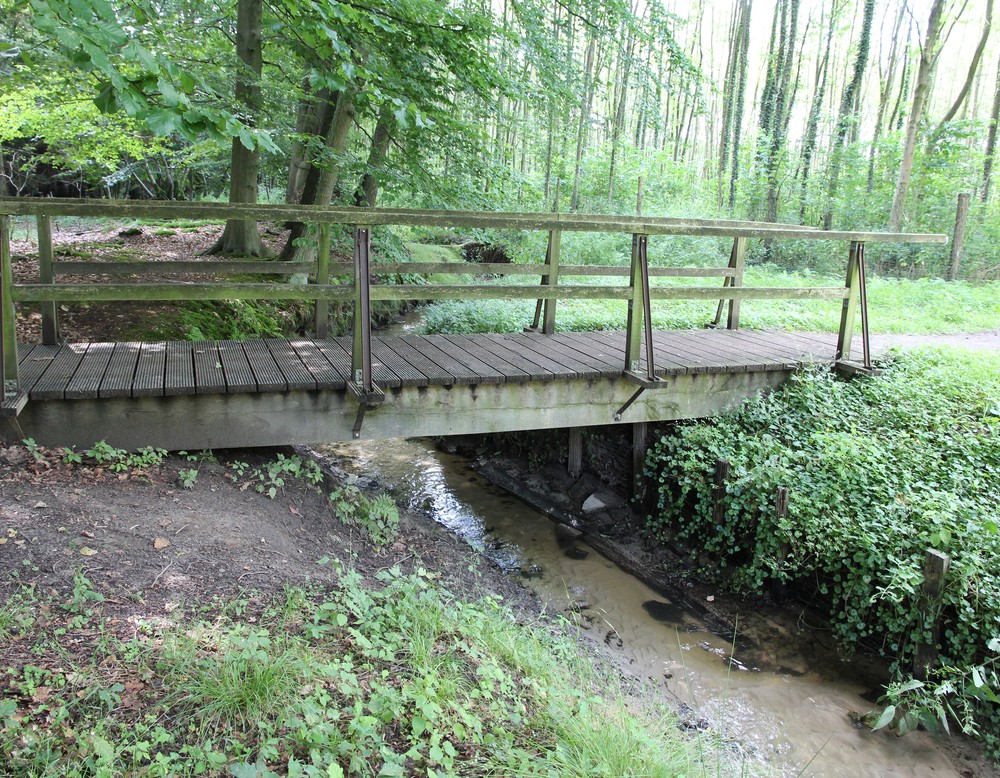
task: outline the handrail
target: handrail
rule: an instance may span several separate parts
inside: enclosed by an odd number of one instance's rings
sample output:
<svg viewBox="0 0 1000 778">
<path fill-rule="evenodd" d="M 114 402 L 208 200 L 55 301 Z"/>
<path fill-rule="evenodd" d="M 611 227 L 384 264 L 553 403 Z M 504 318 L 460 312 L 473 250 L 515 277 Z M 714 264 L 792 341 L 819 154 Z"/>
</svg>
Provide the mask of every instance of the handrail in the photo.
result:
<svg viewBox="0 0 1000 778">
<path fill-rule="evenodd" d="M 359 399 L 359 426 L 366 406 L 379 402 L 382 393 L 372 382 L 369 304 L 378 300 L 531 299 L 544 302 L 544 322 L 535 321 L 546 334 L 554 331 L 556 299 L 607 299 L 629 301 L 624 372 L 647 386 L 656 384 L 652 349 L 651 300 L 720 300 L 717 324 L 725 301 L 729 300 L 728 328 L 738 329 L 740 301 L 754 299 L 843 299 L 837 359 L 849 361 L 855 316 L 860 305 L 865 369 L 870 367 L 864 251 L 865 242 L 946 243 L 945 235 L 820 230 L 794 225 L 776 225 L 742 221 L 582 214 L 476 212 L 386 208 L 375 209 L 284 205 L 51 199 L 47 198 L 0 198 L 0 364 L 6 384 L 0 380 L 0 404 L 17 379 L 14 303 L 41 303 L 46 342 L 56 342 L 55 302 L 229 300 L 239 299 L 312 301 L 316 304 L 315 325 L 318 336 L 325 337 L 328 303 L 354 301 L 355 333 L 352 355 L 353 390 Z M 255 219 L 310 222 L 319 226 L 318 260 L 312 262 L 186 260 L 142 262 L 54 261 L 49 223 L 52 216 L 140 218 Z M 370 228 L 379 225 L 549 231 L 549 246 L 544 263 L 528 264 L 431 262 L 368 264 Z M 743 287 L 745 247 L 749 238 L 850 242 L 846 285 L 831 287 Z M 651 235 L 721 237 L 734 240 L 728 268 L 648 267 L 647 242 Z M 560 265 L 560 236 L 563 231 L 630 233 L 633 245 L 631 266 Z M 316 283 L 175 282 L 171 283 L 55 283 L 55 275 L 149 275 L 174 273 L 209 274 L 315 275 Z M 38 219 L 40 283 L 13 284 L 9 246 L 9 217 L 30 214 Z M 452 284 L 373 284 L 371 278 L 395 274 L 436 274 L 458 275 L 534 275 L 542 277 L 542 285 Z M 354 262 L 330 263 L 330 224 L 354 227 Z M 724 278 L 724 286 L 649 286 L 650 276 L 685 278 Z M 560 276 L 629 277 L 627 285 L 559 284 Z M 639 349 L 643 333 L 646 341 L 647 376 L 638 376 Z"/>
<path fill-rule="evenodd" d="M 925 243 L 945 244 L 947 235 L 856 231 L 826 231 L 791 225 L 774 225 L 758 222 L 585 214 L 449 211 L 418 209 L 335 207 L 265 204 L 254 205 L 210 202 L 77 200 L 73 199 L 0 197 L 0 213 L 10 215 L 31 215 L 171 219 L 184 218 L 215 220 L 274 220 L 340 224 L 353 227 L 370 227 L 387 225 L 462 228 L 579 231 L 590 232 L 621 232 L 633 234 L 720 237 L 737 237 L 806 240 Z"/>
</svg>

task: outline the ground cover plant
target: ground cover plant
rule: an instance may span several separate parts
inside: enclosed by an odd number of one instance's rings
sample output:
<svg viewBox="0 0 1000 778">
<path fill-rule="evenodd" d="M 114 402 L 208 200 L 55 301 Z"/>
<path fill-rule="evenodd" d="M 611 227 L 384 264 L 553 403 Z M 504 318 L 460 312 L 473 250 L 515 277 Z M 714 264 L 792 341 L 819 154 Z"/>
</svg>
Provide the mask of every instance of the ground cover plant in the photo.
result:
<svg viewBox="0 0 1000 778">
<path fill-rule="evenodd" d="M 897 678 L 877 725 L 895 724 L 902 732 L 919 724 L 945 729 L 956 725 L 979 736 L 997 753 L 1000 733 L 997 663 L 1000 657 L 1000 505 L 1000 356 L 984 354 L 949 354 L 929 349 L 891 356 L 881 376 L 844 381 L 827 371 L 808 371 L 794 376 L 785 388 L 751 402 L 728 416 L 672 426 L 659 435 L 646 464 L 657 502 L 646 526 L 652 538 L 697 549 L 711 560 L 700 572 L 710 577 L 729 567 L 733 588 L 760 592 L 773 581 L 794 584 L 828 610 L 831 628 L 845 650 L 874 649 L 891 658 Z M 921 595 L 924 553 L 932 547 L 949 555 L 952 563 L 941 595 L 928 603 Z M 941 656 L 925 681 L 909 678 L 918 644 L 930 640 L 933 622 L 941 620 Z M 721 516 L 714 510 L 713 473 L 719 458 L 732 463 Z M 774 509 L 778 487 L 790 489 L 787 516 Z"/>
<path fill-rule="evenodd" d="M 645 710 L 613 690 L 615 683 L 598 677 L 578 648 L 548 621 L 521 625 L 496 596 L 474 603 L 457 600 L 425 569 L 407 575 L 392 567 L 368 581 L 349 564 L 320 559 L 337 570 L 336 584 L 309 589 L 289 588 L 274 598 L 253 593 L 198 609 L 184 605 L 170 619 L 131 617 L 78 570 L 72 591 L 44 594 L 27 590 L 0 608 L 0 639 L 5 659 L 0 670 L 0 751 L 6 776 L 286 776 L 601 775 L 665 776 L 705 774 L 705 742 L 682 735 L 665 712 Z"/>
</svg>

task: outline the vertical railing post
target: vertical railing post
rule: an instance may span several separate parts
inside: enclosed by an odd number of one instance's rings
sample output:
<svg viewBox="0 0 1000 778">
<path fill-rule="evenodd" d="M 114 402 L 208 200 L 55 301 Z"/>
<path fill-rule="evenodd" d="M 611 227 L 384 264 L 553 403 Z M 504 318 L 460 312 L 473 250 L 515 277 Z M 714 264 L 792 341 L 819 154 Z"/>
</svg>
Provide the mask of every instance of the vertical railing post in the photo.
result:
<svg viewBox="0 0 1000 778">
<path fill-rule="evenodd" d="M 8 215 L 0 214 L 0 387 L 0 402 L 5 400 L 9 390 L 17 391 L 18 371 L 15 312 L 13 301 L 13 282 L 12 261 L 10 249 L 10 219 Z"/>
<path fill-rule="evenodd" d="M 369 256 L 370 252 L 370 228 L 362 227 L 354 231 L 354 280 L 355 284 L 354 321 L 352 356 L 352 381 L 367 395 L 373 393 L 372 372 L 370 290 Z"/>
<path fill-rule="evenodd" d="M 39 215 L 36 219 L 38 244 L 39 280 L 42 284 L 54 284 L 51 216 Z M 58 330 L 58 307 L 56 301 L 40 302 L 41 322 L 41 336 L 43 345 L 56 345 L 59 339 Z"/>
<path fill-rule="evenodd" d="M 639 367 L 643 325 L 642 301 L 641 292 L 642 274 L 640 252 L 640 234 L 633 234 L 632 239 L 630 282 L 631 295 L 628 300 L 627 307 L 625 358 L 624 371 L 638 372 Z"/>
<path fill-rule="evenodd" d="M 748 239 L 744 237 L 737 237 L 734 241 L 731 257 L 730 268 L 736 272 L 730 279 L 730 288 L 742 288 Z M 734 298 L 729 301 L 727 328 L 731 330 L 739 329 L 740 307 L 741 300 Z"/>
<path fill-rule="evenodd" d="M 843 299 L 842 313 L 837 344 L 836 357 L 837 361 L 848 361 L 851 355 L 852 343 L 854 331 L 854 324 L 860 293 L 860 284 L 861 274 L 859 258 L 861 243 L 852 240 L 850 248 L 847 271 L 846 286 L 849 294 Z"/>
<path fill-rule="evenodd" d="M 548 274 L 543 280 L 543 286 L 557 286 L 558 282 L 561 241 L 561 230 L 550 230 L 549 234 L 548 247 L 546 261 L 549 269 Z M 546 298 L 544 302 L 542 320 L 542 333 L 549 335 L 554 334 L 556 314 L 557 298 Z"/>
<path fill-rule="evenodd" d="M 320 286 L 328 285 L 330 280 L 330 259 L 331 229 L 329 223 L 320 223 L 319 228 L 319 237 L 317 259 L 316 284 Z M 318 338 L 326 338 L 329 333 L 329 301 L 325 299 L 317 299 L 315 303 L 314 318 L 314 330 Z"/>
</svg>

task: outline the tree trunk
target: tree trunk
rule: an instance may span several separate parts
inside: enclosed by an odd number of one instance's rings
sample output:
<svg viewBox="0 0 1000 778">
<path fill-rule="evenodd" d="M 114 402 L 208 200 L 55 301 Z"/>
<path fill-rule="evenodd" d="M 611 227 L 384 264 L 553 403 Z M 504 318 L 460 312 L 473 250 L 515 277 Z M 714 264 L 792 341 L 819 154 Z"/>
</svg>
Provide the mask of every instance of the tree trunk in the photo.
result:
<svg viewBox="0 0 1000 778">
<path fill-rule="evenodd" d="M 808 183 L 811 167 L 812 158 L 815 150 L 818 133 L 820 115 L 825 96 L 827 82 L 836 8 L 836 2 L 832 2 L 831 11 L 822 61 L 817 68 L 813 100 L 808 119 L 802 145 L 800 208 L 799 219 L 800 223 L 805 224 Z"/>
<path fill-rule="evenodd" d="M 934 0 L 930 12 L 926 38 L 921 55 L 910 113 L 907 124 L 905 143 L 893 202 L 889 220 L 889 230 L 896 232 L 900 231 L 913 165 L 919 127 L 937 60 L 936 52 L 938 39 L 941 30 L 944 0 Z"/>
<path fill-rule="evenodd" d="M 248 125 L 255 124 L 261 101 L 260 78 L 262 71 L 262 0 L 239 0 L 237 10 L 236 47 L 241 64 L 236 78 L 235 95 L 244 112 L 243 121 Z M 253 150 L 244 145 L 239 136 L 232 139 L 230 203 L 256 203 L 258 192 L 258 172 L 259 150 L 255 143 Z M 269 253 L 261 240 L 255 221 L 228 220 L 221 237 L 204 253 L 213 254 L 264 257 Z"/>
<path fill-rule="evenodd" d="M 984 203 L 988 202 L 991 183 L 991 177 L 995 153 L 998 127 L 1000 120 L 1000 62 L 998 62 L 997 77 L 993 106 L 988 131 L 983 170 L 983 179 L 980 200 Z"/>
<path fill-rule="evenodd" d="M 834 201 L 838 188 L 841 163 L 841 155 L 850 126 L 856 118 L 856 108 L 870 48 L 871 29 L 874 10 L 874 0 L 865 0 L 861 30 L 857 54 L 851 79 L 845 87 L 842 97 L 832 150 L 826 198 L 826 207 L 821 228 L 828 230 L 832 229 Z"/>
<path fill-rule="evenodd" d="M 735 208 L 737 185 L 740 173 L 740 149 L 747 77 L 747 60 L 750 32 L 750 19 L 752 7 L 752 0 L 742 0 L 742 12 L 740 32 L 740 55 L 739 66 L 736 71 L 738 80 L 732 119 L 733 135 L 731 145 L 732 162 L 730 166 L 730 172 L 728 205 L 730 212 Z"/>
<path fill-rule="evenodd" d="M 372 137 L 368 161 L 356 195 L 355 202 L 357 206 L 375 207 L 379 189 L 379 182 L 378 173 L 386 158 L 391 138 L 391 129 L 394 118 L 392 111 L 388 106 L 382 106 Z"/>
<path fill-rule="evenodd" d="M 930 153 L 934 144 L 948 122 L 953 119 L 964 102 L 974 82 L 991 30 L 993 10 L 993 0 L 986 0 L 986 14 L 983 28 L 980 39 L 971 61 L 966 79 L 956 99 L 951 107 L 928 138 L 927 147 L 927 152 Z"/>
<path fill-rule="evenodd" d="M 347 136 L 355 114 L 353 94 L 345 90 L 325 101 L 321 108 L 320 128 L 323 134 L 325 149 L 334 157 L 344 151 Z M 339 170 L 335 164 L 329 163 L 325 169 L 314 164 L 307 172 L 301 200 L 302 205 L 329 205 L 339 178 Z M 307 227 L 303 222 L 292 223 L 289 234 L 280 256 L 281 260 L 310 261 L 315 257 L 315 242 L 310 240 L 298 240 L 307 236 Z"/>
<path fill-rule="evenodd" d="M 288 204 L 298 204 L 301 198 L 305 180 L 310 164 L 306 154 L 306 144 L 304 139 L 308 136 L 317 134 L 320 108 L 323 97 L 311 94 L 308 79 L 303 79 L 302 96 L 297 109 L 295 133 L 291 149 L 285 201 Z"/>
<path fill-rule="evenodd" d="M 578 126 L 573 184 L 570 207 L 571 212 L 576 212 L 579 206 L 579 188 L 583 154 L 590 118 L 591 106 L 596 78 L 597 67 L 595 63 L 597 46 L 597 34 L 590 34 L 585 57 L 585 75 L 584 94 L 581 102 L 579 122 Z"/>
<path fill-rule="evenodd" d="M 900 33 L 907 10 L 906 4 L 901 4 L 897 18 L 894 26 L 886 73 L 881 86 L 879 103 L 876 122 L 869 152 L 869 159 L 867 176 L 866 191 L 871 194 L 874 186 L 874 176 L 877 145 L 882 133 L 884 120 L 894 80 L 899 50 L 908 46 L 910 31 L 908 24 L 906 39 L 900 47 Z"/>
</svg>

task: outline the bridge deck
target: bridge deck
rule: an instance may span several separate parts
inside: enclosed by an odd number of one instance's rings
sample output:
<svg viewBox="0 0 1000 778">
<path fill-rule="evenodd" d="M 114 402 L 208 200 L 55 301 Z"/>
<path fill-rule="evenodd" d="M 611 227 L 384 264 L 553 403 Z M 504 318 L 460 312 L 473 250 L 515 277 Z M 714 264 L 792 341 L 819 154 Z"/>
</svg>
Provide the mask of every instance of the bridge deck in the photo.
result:
<svg viewBox="0 0 1000 778">
<path fill-rule="evenodd" d="M 157 397 L 187 395 L 263 393 L 344 389 L 351 375 L 351 339 L 342 337 L 322 340 L 292 339 L 205 342 L 105 343 L 24 346 L 19 357 L 21 387 L 32 400 L 58 400 Z M 592 332 L 549 335 L 525 333 L 466 336 L 383 336 L 373 338 L 374 380 L 384 388 L 522 383 L 616 377 L 622 374 L 624 332 Z M 832 363 L 835 357 L 835 335 L 826 335 L 738 330 L 655 331 L 655 364 L 659 376 L 786 371 L 810 362 Z"/>
</svg>

